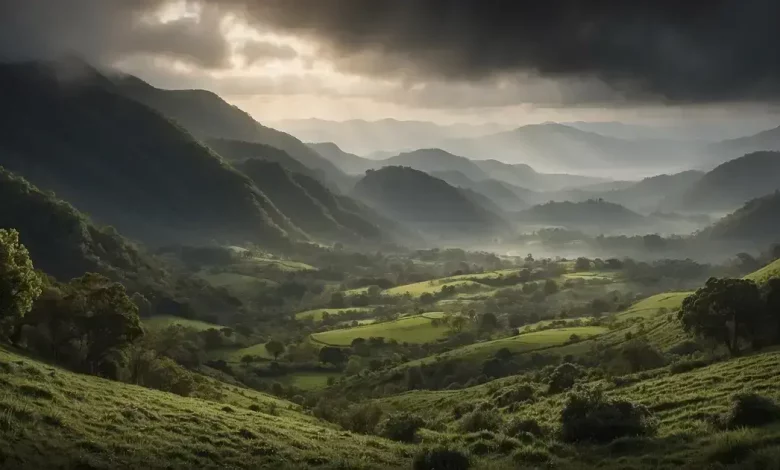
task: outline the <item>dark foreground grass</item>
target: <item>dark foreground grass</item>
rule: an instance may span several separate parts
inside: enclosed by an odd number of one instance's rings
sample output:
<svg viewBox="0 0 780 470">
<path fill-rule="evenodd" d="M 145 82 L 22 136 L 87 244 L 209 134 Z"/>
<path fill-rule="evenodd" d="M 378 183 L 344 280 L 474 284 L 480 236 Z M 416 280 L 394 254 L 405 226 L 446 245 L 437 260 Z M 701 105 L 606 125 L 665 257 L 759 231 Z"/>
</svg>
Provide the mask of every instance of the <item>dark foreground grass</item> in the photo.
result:
<svg viewBox="0 0 780 470">
<path fill-rule="evenodd" d="M 295 405 L 260 393 L 225 385 L 219 402 L 184 397 L 73 373 L 35 361 L 0 348 L 0 468 L 16 469 L 71 468 L 85 469 L 156 468 L 408 468 L 416 447 L 346 432 L 304 414 Z"/>
</svg>

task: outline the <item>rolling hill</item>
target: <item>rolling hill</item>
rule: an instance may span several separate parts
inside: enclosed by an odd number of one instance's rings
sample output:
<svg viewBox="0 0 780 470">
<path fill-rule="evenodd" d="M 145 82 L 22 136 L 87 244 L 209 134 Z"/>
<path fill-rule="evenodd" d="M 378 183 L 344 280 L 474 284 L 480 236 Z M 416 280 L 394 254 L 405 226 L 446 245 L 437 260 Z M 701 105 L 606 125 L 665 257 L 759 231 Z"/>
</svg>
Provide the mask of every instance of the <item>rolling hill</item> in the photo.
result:
<svg viewBox="0 0 780 470">
<path fill-rule="evenodd" d="M 496 205 L 505 211 L 515 211 L 527 206 L 527 205 L 518 194 L 523 194 L 528 192 L 522 188 L 514 187 L 508 183 L 492 179 L 481 180 L 476 182 L 470 179 L 458 171 L 452 171 L 430 172 L 431 176 L 441 179 L 454 186 L 467 189 L 486 197 Z"/>
<path fill-rule="evenodd" d="M 28 62 L 0 64 L 0 85 L 5 93 L 4 106 L 0 107 L 0 164 L 44 190 L 51 190 L 102 224 L 115 225 L 122 233 L 154 243 L 219 239 L 240 242 L 250 240 L 269 246 L 281 246 L 289 243 L 289 237 L 301 238 L 305 237 L 246 177 L 232 168 L 178 126 L 148 107 L 125 96 L 105 77 L 84 63 L 78 81 L 62 80 L 56 63 Z"/>
<path fill-rule="evenodd" d="M 367 169 L 375 168 L 377 162 L 344 151 L 335 144 L 331 142 L 324 142 L 322 143 L 309 143 L 308 146 L 322 156 L 330 161 L 344 172 L 348 174 L 357 174 L 362 175 Z"/>
<path fill-rule="evenodd" d="M 284 151 L 266 144 L 234 140 L 222 139 L 209 139 L 205 142 L 209 147 L 225 159 L 235 165 L 250 159 L 259 159 L 270 162 L 276 162 L 289 171 L 323 178 L 322 174 L 304 165 Z"/>
<path fill-rule="evenodd" d="M 775 128 L 767 130 L 748 136 L 726 140 L 708 146 L 708 152 L 716 157 L 717 163 L 724 162 L 742 155 L 755 152 L 766 151 L 780 151 L 780 126 Z"/>
<path fill-rule="evenodd" d="M 702 239 L 718 241 L 734 241 L 751 242 L 761 247 L 776 242 L 780 242 L 780 190 L 769 195 L 752 200 L 736 211 L 720 220 L 700 233 L 698 237 Z"/>
<path fill-rule="evenodd" d="M 334 194 L 317 180 L 309 176 L 290 172 L 277 162 L 271 162 L 258 159 L 249 159 L 236 166 L 243 172 L 269 197 L 272 202 L 298 226 L 313 236 L 319 236 L 329 240 L 356 241 L 363 238 L 380 239 L 383 234 L 378 227 L 358 214 L 345 209 L 341 203 L 348 197 Z"/>
<path fill-rule="evenodd" d="M 236 107 L 229 104 L 216 94 L 203 90 L 165 90 L 154 87 L 136 77 L 125 75 L 111 77 L 120 92 L 158 111 L 181 125 L 196 137 L 203 140 L 218 138 L 265 144 L 285 151 L 292 157 L 313 170 L 321 171 L 332 183 L 342 187 L 347 187 L 351 181 L 336 166 L 300 141 L 289 134 L 261 125 L 247 113 Z"/>
<path fill-rule="evenodd" d="M 536 191 L 553 191 L 568 188 L 581 186 L 609 181 L 604 178 L 565 174 L 557 174 L 539 173 L 526 164 L 511 164 L 492 159 L 486 160 L 474 160 L 475 164 L 493 179 L 500 180 L 518 187 Z"/>
<path fill-rule="evenodd" d="M 506 228 L 506 223 L 497 215 L 486 210 L 456 188 L 423 172 L 411 168 L 390 166 L 377 170 L 370 170 L 356 185 L 354 195 L 388 216 L 423 232 L 443 238 L 452 239 L 495 233 Z"/>
<path fill-rule="evenodd" d="M 673 198 L 664 202 L 665 205 L 687 210 L 712 211 L 730 211 L 743 205 L 749 200 L 769 194 L 780 189 L 780 152 L 768 152 L 764 151 L 748 154 L 720 165 L 703 176 L 676 200 Z"/>
<path fill-rule="evenodd" d="M 452 154 L 443 150 L 434 148 L 428 149 L 421 149 L 409 152 L 402 153 L 393 157 L 375 162 L 374 169 L 390 166 L 404 166 L 428 173 L 439 171 L 457 171 L 461 173 L 471 180 L 476 181 L 487 179 L 488 175 L 483 171 L 472 161 L 467 158 Z"/>
<path fill-rule="evenodd" d="M 550 202 L 533 207 L 515 214 L 515 220 L 523 224 L 536 225 L 542 225 L 580 229 L 596 230 L 600 232 L 631 229 L 646 224 L 646 219 L 640 215 L 620 205 L 600 200 L 591 199 L 583 202 Z"/>
</svg>

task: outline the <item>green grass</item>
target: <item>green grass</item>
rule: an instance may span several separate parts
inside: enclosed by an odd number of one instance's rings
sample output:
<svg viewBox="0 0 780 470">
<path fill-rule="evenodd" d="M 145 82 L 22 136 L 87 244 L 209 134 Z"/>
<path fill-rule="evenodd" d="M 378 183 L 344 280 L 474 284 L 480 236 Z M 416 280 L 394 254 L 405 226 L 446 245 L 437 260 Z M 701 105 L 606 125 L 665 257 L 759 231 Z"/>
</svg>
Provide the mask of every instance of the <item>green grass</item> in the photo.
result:
<svg viewBox="0 0 780 470">
<path fill-rule="evenodd" d="M 759 284 L 766 283 L 769 279 L 774 278 L 780 277 L 780 259 L 778 259 L 761 269 L 744 277 L 747 279 L 752 280 Z"/>
<path fill-rule="evenodd" d="M 19 469 L 63 468 L 103 469 L 124 468 L 166 469 L 171 468 L 277 468 L 290 469 L 335 466 L 354 468 L 408 468 L 412 446 L 398 444 L 378 438 L 349 433 L 304 414 L 297 405 L 246 389 L 218 384 L 223 395 L 219 402 L 184 397 L 70 372 L 0 349 L 0 468 Z"/>
<path fill-rule="evenodd" d="M 418 297 L 425 293 L 429 293 L 434 294 L 440 292 L 443 287 L 448 286 L 452 286 L 457 289 L 472 288 L 476 290 L 489 290 L 490 288 L 484 285 L 474 281 L 464 280 L 456 280 L 452 281 L 442 280 L 434 280 L 432 281 L 427 281 L 395 287 L 384 291 L 384 295 L 398 296 L 408 294 L 414 297 Z"/>
<path fill-rule="evenodd" d="M 567 273 L 561 276 L 561 278 L 564 281 L 568 279 L 579 279 L 590 280 L 607 281 L 611 281 L 617 278 L 619 273 L 610 271 L 584 271 L 580 272 Z"/>
<path fill-rule="evenodd" d="M 394 339 L 400 343 L 406 342 L 411 343 L 424 343 L 433 342 L 445 336 L 450 328 L 444 325 L 434 326 L 430 318 L 423 314 L 408 317 L 404 317 L 394 321 L 377 323 L 344 329 L 333 330 L 325 332 L 312 334 L 310 338 L 317 343 L 334 346 L 349 346 L 355 338 L 383 337 L 387 340 Z"/>
<path fill-rule="evenodd" d="M 232 364 L 240 363 L 242 357 L 246 355 L 258 356 L 263 359 L 271 360 L 274 357 L 268 353 L 265 347 L 265 343 L 258 343 L 244 348 L 234 349 L 223 349 L 215 351 L 209 354 L 210 359 L 215 360 L 220 359 Z"/>
<path fill-rule="evenodd" d="M 250 295 L 259 289 L 270 284 L 276 284 L 272 281 L 242 274 L 229 272 L 223 272 L 214 274 L 204 271 L 198 274 L 198 277 L 216 287 L 224 287 L 232 294 L 240 297 Z"/>
<path fill-rule="evenodd" d="M 260 257 L 253 257 L 251 261 L 262 266 L 270 267 L 281 271 L 290 272 L 311 271 L 318 270 L 314 266 L 301 262 L 289 260 L 284 260 Z"/>
<path fill-rule="evenodd" d="M 374 307 L 352 307 L 348 308 L 330 308 L 310 310 L 297 313 L 294 317 L 299 320 L 311 319 L 317 322 L 322 321 L 323 314 L 326 313 L 331 317 L 340 315 L 349 312 L 358 312 L 363 313 L 372 311 Z"/>
<path fill-rule="evenodd" d="M 328 378 L 337 378 L 342 375 L 338 372 L 296 372 L 274 379 L 287 386 L 293 386 L 300 389 L 308 391 L 319 390 L 327 387 Z"/>
<path fill-rule="evenodd" d="M 145 328 L 153 330 L 160 330 L 175 324 L 201 331 L 214 328 L 215 329 L 220 329 L 225 327 L 223 326 L 198 320 L 190 319 L 167 315 L 160 316 L 155 316 L 141 319 Z"/>
<path fill-rule="evenodd" d="M 693 293 L 691 292 L 669 292 L 655 295 L 642 300 L 634 304 L 626 311 L 618 313 L 617 316 L 620 319 L 625 319 L 638 317 L 645 318 L 651 317 L 658 313 L 661 308 L 665 309 L 670 312 L 672 312 L 680 308 L 684 299 Z"/>
</svg>

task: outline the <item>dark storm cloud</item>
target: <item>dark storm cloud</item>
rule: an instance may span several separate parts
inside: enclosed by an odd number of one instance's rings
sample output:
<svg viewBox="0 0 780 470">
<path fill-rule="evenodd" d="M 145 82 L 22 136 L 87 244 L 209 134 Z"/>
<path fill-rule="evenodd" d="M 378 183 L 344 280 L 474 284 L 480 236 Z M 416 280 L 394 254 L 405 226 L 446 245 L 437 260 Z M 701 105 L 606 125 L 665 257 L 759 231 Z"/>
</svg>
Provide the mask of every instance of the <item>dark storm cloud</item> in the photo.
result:
<svg viewBox="0 0 780 470">
<path fill-rule="evenodd" d="M 627 0 L 190 0 L 189 5 L 200 10 L 199 18 L 186 17 L 164 23 L 144 21 L 150 14 L 171 1 L 161 0 L 0 0 L 0 56 L 14 58 L 73 53 L 97 63 L 110 64 L 135 55 L 173 57 L 206 69 L 229 68 L 233 52 L 244 55 L 248 63 L 265 58 L 289 59 L 296 52 L 283 46 L 259 43 L 242 46 L 235 52 L 220 29 L 221 19 L 231 12 L 261 29 L 307 38 L 317 45 L 318 58 L 332 61 L 338 70 L 369 76 L 388 78 L 407 85 L 456 84 L 437 88 L 442 96 L 435 102 L 447 102 L 446 90 L 463 86 L 515 82 L 508 87 L 520 90 L 505 96 L 534 103 L 533 82 L 544 81 L 560 85 L 557 89 L 544 85 L 565 104 L 604 102 L 641 103 L 651 101 L 686 103 L 779 101 L 780 93 L 780 0 L 649 1 Z M 418 93 L 418 102 L 432 101 L 435 94 Z"/>
<path fill-rule="evenodd" d="M 314 38 L 341 67 L 369 75 L 460 80 L 474 80 L 515 72 L 531 72 L 548 78 L 592 76 L 628 93 L 627 98 L 646 99 L 648 93 L 662 99 L 681 102 L 775 100 L 780 94 L 780 2 L 774 0 L 695 1 L 597 0 L 592 1 L 558 0 L 527 1 L 513 0 L 262 0 L 238 2 L 259 22 L 273 24 L 280 29 Z"/>
</svg>

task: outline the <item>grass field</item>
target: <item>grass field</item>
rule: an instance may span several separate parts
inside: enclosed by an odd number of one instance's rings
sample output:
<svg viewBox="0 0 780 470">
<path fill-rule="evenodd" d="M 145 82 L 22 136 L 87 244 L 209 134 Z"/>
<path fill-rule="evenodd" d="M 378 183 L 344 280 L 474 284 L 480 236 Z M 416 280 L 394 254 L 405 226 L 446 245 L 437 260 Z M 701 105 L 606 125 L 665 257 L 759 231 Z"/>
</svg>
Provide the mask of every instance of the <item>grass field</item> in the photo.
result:
<svg viewBox="0 0 780 470">
<path fill-rule="evenodd" d="M 295 315 L 295 318 L 299 320 L 311 319 L 317 322 L 322 321 L 323 314 L 326 313 L 330 316 L 337 316 L 344 313 L 351 312 L 358 312 L 363 313 L 372 311 L 375 307 L 352 307 L 348 308 L 331 309 L 333 308 L 311 310 L 300 312 Z"/>
<path fill-rule="evenodd" d="M 273 356 L 269 354 L 265 348 L 265 343 L 258 343 L 244 348 L 236 349 L 223 349 L 215 351 L 209 354 L 210 359 L 216 360 L 220 359 L 232 364 L 240 363 L 242 357 L 246 355 L 258 356 L 263 359 L 272 360 Z"/>
<path fill-rule="evenodd" d="M 290 386 L 309 391 L 322 389 L 326 387 L 329 378 L 337 378 L 342 375 L 338 372 L 295 372 L 275 379 L 273 379 L 285 385 Z"/>
<path fill-rule="evenodd" d="M 223 287 L 228 290 L 231 294 L 241 297 L 249 295 L 261 288 L 270 284 L 276 284 L 272 281 L 242 274 L 229 272 L 224 272 L 213 274 L 205 271 L 198 274 L 198 277 L 206 281 L 216 287 Z"/>
<path fill-rule="evenodd" d="M 780 277 L 780 259 L 778 259 L 761 269 L 744 277 L 747 279 L 752 280 L 758 283 L 765 283 L 770 279 Z"/>
<path fill-rule="evenodd" d="M 684 299 L 693 293 L 691 292 L 673 292 L 671 293 L 664 293 L 655 295 L 642 300 L 632 305 L 628 310 L 618 313 L 617 316 L 620 319 L 634 318 L 639 317 L 646 318 L 651 317 L 658 313 L 661 308 L 665 309 L 671 313 L 680 308 Z"/>
<path fill-rule="evenodd" d="M 220 402 L 189 398 L 73 373 L 0 349 L 0 468 L 19 469 L 63 468 L 99 469 L 258 468 L 296 469 L 317 466 L 336 466 L 352 468 L 409 468 L 409 447 L 378 438 L 349 433 L 301 413 L 298 406 L 254 391 L 218 384 L 224 394 Z"/>
<path fill-rule="evenodd" d="M 223 326 L 198 320 L 190 319 L 167 315 L 160 316 L 155 316 L 142 319 L 143 326 L 148 329 L 155 330 L 159 330 L 175 324 L 201 331 L 213 328 L 218 329 L 224 328 Z"/>
<path fill-rule="evenodd" d="M 305 271 L 312 271 L 317 269 L 315 267 L 305 263 L 294 261 L 259 257 L 255 257 L 250 260 L 257 264 L 273 268 L 282 271 L 292 272 Z"/>
<path fill-rule="evenodd" d="M 321 344 L 335 346 L 349 346 L 355 338 L 383 337 L 387 340 L 393 339 L 401 343 L 405 342 L 412 343 L 426 343 L 435 341 L 445 336 L 450 328 L 445 325 L 434 326 L 427 314 L 404 317 L 394 321 L 377 323 L 350 328 L 311 334 L 312 340 Z"/>
<path fill-rule="evenodd" d="M 561 276 L 562 281 L 570 279 L 578 279 L 600 281 L 611 281 L 617 278 L 619 273 L 610 271 L 583 271 L 579 272 L 567 273 Z"/>
<path fill-rule="evenodd" d="M 484 285 L 474 281 L 464 280 L 456 280 L 452 281 L 440 280 L 434 280 L 432 281 L 427 281 L 395 287 L 384 291 L 384 295 L 405 295 L 407 293 L 413 297 L 418 297 L 425 293 L 429 293 L 434 294 L 440 292 L 443 287 L 448 286 L 452 286 L 457 289 L 470 288 L 477 290 L 489 290 L 490 288 Z"/>
</svg>

